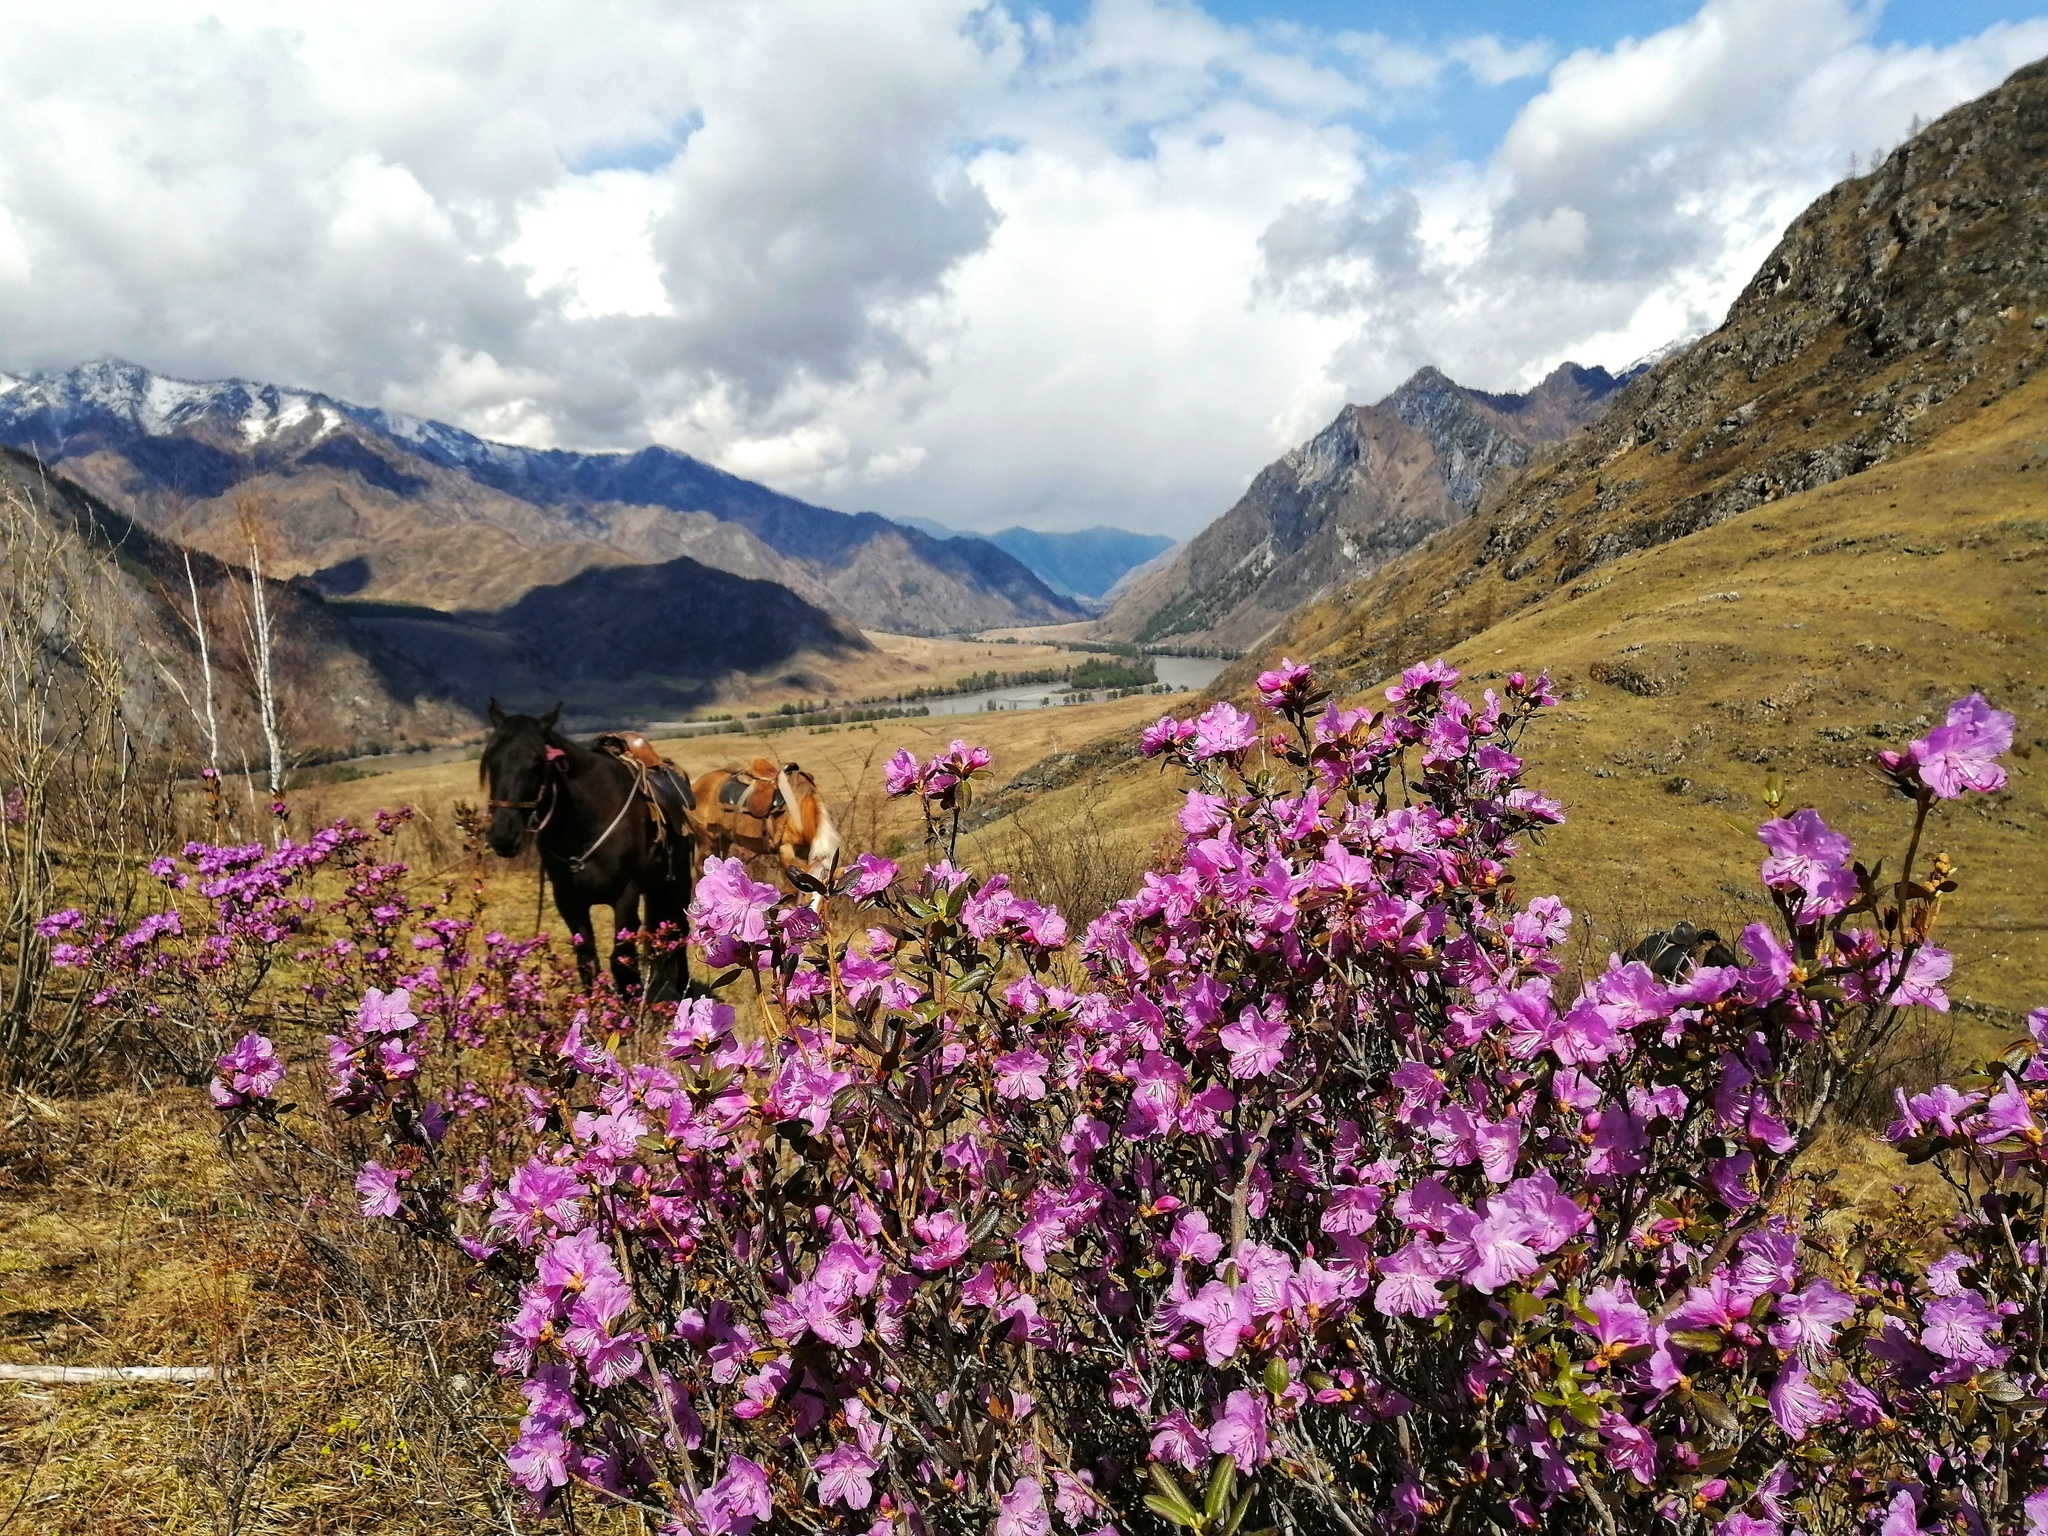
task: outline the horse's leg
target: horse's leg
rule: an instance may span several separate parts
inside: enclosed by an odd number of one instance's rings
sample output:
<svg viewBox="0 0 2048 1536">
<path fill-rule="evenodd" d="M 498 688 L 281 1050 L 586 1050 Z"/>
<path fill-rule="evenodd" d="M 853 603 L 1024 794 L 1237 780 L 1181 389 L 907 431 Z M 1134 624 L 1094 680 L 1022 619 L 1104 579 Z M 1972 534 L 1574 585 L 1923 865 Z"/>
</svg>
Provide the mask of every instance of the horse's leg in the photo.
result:
<svg viewBox="0 0 2048 1536">
<path fill-rule="evenodd" d="M 580 978 L 586 992 L 594 985 L 597 973 L 597 948 L 590 904 L 559 880 L 552 880 L 552 885 L 558 914 L 569 932 Z"/>
<path fill-rule="evenodd" d="M 613 981 L 622 993 L 639 990 L 641 985 L 637 942 L 641 921 L 641 897 L 637 885 L 629 883 L 620 892 L 612 904 L 615 926 L 615 937 L 609 964 Z"/>
<path fill-rule="evenodd" d="M 685 941 L 689 884 L 686 864 L 683 873 L 672 880 L 651 882 L 643 900 L 649 937 L 648 1000 L 652 1002 L 675 1002 L 688 995 L 689 970 Z"/>
</svg>

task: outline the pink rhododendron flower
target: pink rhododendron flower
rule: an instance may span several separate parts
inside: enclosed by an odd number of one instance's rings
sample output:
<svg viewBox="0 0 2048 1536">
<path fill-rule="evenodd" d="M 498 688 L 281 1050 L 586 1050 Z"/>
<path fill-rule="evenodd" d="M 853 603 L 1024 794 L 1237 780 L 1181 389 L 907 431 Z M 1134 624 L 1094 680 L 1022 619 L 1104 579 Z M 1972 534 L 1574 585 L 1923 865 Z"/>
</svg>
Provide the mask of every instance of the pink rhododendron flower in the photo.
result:
<svg viewBox="0 0 2048 1536">
<path fill-rule="evenodd" d="M 371 1218 L 397 1217 L 403 1210 L 398 1188 L 405 1175 L 402 1170 L 387 1169 L 373 1161 L 365 1163 L 355 1179 L 355 1187 L 361 1198 L 363 1216 Z"/>
<path fill-rule="evenodd" d="M 1263 1466 L 1269 1458 L 1266 1406 L 1261 1399 L 1248 1391 L 1238 1390 L 1230 1393 L 1223 1409 L 1213 1421 L 1208 1431 L 1208 1446 L 1216 1454 L 1233 1456 L 1239 1467 L 1249 1470 Z"/>
<path fill-rule="evenodd" d="M 2011 749 L 2014 731 L 2013 715 L 1993 708 L 1976 692 L 1950 705 L 1945 724 L 1911 743 L 1904 754 L 1884 754 L 1888 766 L 1912 775 L 1939 799 L 1954 799 L 1969 791 L 1992 793 L 2004 788 L 2007 775 L 1996 759 Z"/>
<path fill-rule="evenodd" d="M 1226 701 L 1219 701 L 1202 714 L 1195 723 L 1191 756 L 1197 761 L 1232 756 L 1248 749 L 1258 738 L 1258 728 L 1255 720 Z"/>
<path fill-rule="evenodd" d="M 1852 851 L 1850 839 L 1831 830 L 1815 811 L 1803 808 L 1790 817 L 1773 820 L 1759 829 L 1759 837 L 1771 851 L 1761 866 L 1762 882 L 1775 889 L 1801 891 L 1800 920 L 1812 921 L 1841 911 L 1856 894 L 1854 872 L 1846 867 Z"/>
<path fill-rule="evenodd" d="M 815 1459 L 811 1466 L 817 1479 L 820 1502 L 829 1505 L 837 1504 L 855 1510 L 866 1510 L 873 1498 L 871 1479 L 881 1464 L 858 1446 L 841 1444 Z"/>
<path fill-rule="evenodd" d="M 285 1078 L 285 1066 L 277 1056 L 272 1042 L 260 1034 L 252 1032 L 243 1036 L 217 1063 L 217 1074 L 209 1085 L 209 1095 L 216 1106 L 223 1109 L 233 1109 L 271 1100 Z"/>
<path fill-rule="evenodd" d="M 995 1536 L 1049 1536 L 1051 1529 L 1051 1515 L 1045 1503 L 1042 1484 L 1037 1478 L 1027 1476 L 1019 1479 L 999 1500 L 999 1511 L 995 1525 Z"/>
</svg>

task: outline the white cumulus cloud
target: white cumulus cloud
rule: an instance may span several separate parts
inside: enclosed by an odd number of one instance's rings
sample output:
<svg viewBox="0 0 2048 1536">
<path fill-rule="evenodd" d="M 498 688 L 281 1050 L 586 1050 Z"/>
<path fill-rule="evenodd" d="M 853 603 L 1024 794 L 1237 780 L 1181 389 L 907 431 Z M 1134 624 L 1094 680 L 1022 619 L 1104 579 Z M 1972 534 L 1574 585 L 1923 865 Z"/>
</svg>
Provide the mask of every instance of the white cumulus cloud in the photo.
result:
<svg viewBox="0 0 2048 1536">
<path fill-rule="evenodd" d="M 1881 44 L 1875 11 L 1838 0 L 1711 0 L 1667 30 L 1562 57 L 1544 38 L 1442 29 L 1434 40 L 1221 23 L 1190 0 L 1103 0 L 1066 26 L 1015 0 L 513 0 L 501 5 L 282 7 L 259 0 L 103 0 L 85 7 L 15 7 L 0 71 L 0 369 L 59 367 L 110 353 L 189 378 L 235 375 L 333 391 L 525 442 L 606 448 L 663 441 L 800 495 L 971 526 L 1120 524 L 1184 535 L 1220 512 L 1260 466 L 1352 399 L 1374 398 L 1425 361 L 1487 388 L 1527 382 L 1564 357 L 1615 364 L 1715 320 L 1789 218 L 1848 166 L 2048 49 L 2048 21 L 2010 22 L 1941 47 Z M 1540 81 L 1497 145 L 1478 159 L 1394 151 L 1394 128 Z"/>
</svg>

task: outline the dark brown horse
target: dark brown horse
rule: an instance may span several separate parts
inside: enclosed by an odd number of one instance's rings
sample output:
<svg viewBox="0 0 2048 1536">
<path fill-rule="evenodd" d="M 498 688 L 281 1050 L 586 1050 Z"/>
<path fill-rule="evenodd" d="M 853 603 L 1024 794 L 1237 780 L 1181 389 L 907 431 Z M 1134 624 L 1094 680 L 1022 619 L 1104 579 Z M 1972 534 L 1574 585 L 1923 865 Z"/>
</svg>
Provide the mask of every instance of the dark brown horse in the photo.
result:
<svg viewBox="0 0 2048 1536">
<path fill-rule="evenodd" d="M 618 936 L 671 927 L 675 946 L 651 957 L 652 998 L 679 998 L 688 981 L 687 961 L 681 946 L 693 884 L 694 840 L 689 812 L 693 804 L 687 777 L 633 763 L 574 741 L 557 731 L 560 705 L 541 718 L 508 713 L 493 699 L 488 709 L 493 732 L 482 754 L 481 777 L 490 797 L 489 843 L 500 856 L 513 858 L 532 836 L 560 916 L 569 930 L 585 985 L 595 982 L 598 950 L 591 915 L 593 906 L 610 906 Z M 613 980 L 623 989 L 640 986 L 639 955 L 633 938 L 615 939 L 609 964 Z"/>
</svg>

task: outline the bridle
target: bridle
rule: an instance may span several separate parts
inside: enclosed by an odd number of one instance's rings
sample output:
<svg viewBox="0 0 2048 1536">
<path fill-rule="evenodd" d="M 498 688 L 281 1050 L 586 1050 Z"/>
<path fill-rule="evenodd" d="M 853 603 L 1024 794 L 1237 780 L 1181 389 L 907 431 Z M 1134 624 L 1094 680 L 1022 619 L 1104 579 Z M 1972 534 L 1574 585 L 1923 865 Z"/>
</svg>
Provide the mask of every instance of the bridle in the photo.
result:
<svg viewBox="0 0 2048 1536">
<path fill-rule="evenodd" d="M 559 804 L 560 786 L 556 773 L 556 765 L 566 754 L 552 744 L 543 747 L 543 782 L 535 798 L 520 801 L 491 799 L 488 803 L 490 809 L 508 809 L 528 812 L 527 831 L 537 838 L 551 821 Z"/>
<path fill-rule="evenodd" d="M 540 790 L 533 799 L 518 801 L 491 799 L 488 805 L 493 808 L 527 811 L 527 829 L 536 841 L 553 819 L 561 798 L 557 764 L 568 754 L 551 744 L 544 747 L 543 781 Z M 626 794 L 617 814 L 582 854 L 567 858 L 566 863 L 572 872 L 580 874 L 589 860 L 622 824 L 634 805 L 647 790 L 645 768 L 634 763 L 636 782 Z"/>
</svg>

